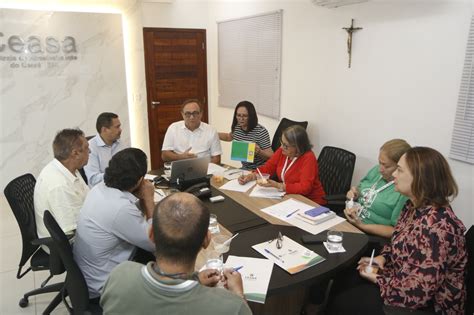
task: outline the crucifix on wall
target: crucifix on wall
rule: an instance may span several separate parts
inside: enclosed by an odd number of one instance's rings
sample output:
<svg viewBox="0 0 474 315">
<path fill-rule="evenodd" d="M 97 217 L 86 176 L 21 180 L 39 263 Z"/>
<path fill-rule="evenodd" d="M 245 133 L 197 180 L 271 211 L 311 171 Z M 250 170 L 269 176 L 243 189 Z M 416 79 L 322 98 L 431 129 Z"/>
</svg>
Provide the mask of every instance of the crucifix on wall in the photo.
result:
<svg viewBox="0 0 474 315">
<path fill-rule="evenodd" d="M 354 32 L 360 30 L 364 28 L 358 27 L 354 27 L 354 19 L 351 19 L 351 26 L 349 27 L 343 27 L 344 31 L 345 29 L 348 34 L 347 45 L 348 58 L 349 56 L 348 64 L 348 68 L 351 68 L 351 64 L 352 46 L 352 36 Z"/>
</svg>

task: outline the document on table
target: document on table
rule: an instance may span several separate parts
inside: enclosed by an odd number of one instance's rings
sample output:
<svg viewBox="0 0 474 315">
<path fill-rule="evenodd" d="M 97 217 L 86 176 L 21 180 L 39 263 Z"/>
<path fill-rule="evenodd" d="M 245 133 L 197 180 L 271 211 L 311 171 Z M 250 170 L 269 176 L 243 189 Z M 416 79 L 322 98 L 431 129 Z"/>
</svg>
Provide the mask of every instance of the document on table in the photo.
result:
<svg viewBox="0 0 474 315">
<path fill-rule="evenodd" d="M 239 178 L 242 175 L 246 175 L 250 173 L 250 171 L 239 169 L 229 169 L 224 172 L 224 178 L 228 179 L 226 180 L 231 180 Z"/>
<path fill-rule="evenodd" d="M 154 198 L 154 202 L 157 203 L 162 200 L 162 199 L 166 197 L 166 195 L 162 189 L 156 188 L 155 187 Z"/>
<path fill-rule="evenodd" d="M 249 196 L 252 197 L 257 197 L 275 199 L 281 199 L 285 194 L 285 192 L 280 191 L 277 189 L 273 187 L 265 187 L 258 185 L 256 185 L 252 191 Z"/>
<path fill-rule="evenodd" d="M 245 192 L 249 190 L 250 188 L 256 184 L 256 181 L 250 181 L 243 185 L 239 184 L 238 179 L 234 179 L 229 181 L 228 182 L 220 187 L 218 188 L 220 189 L 234 191 L 241 192 Z"/>
<path fill-rule="evenodd" d="M 222 172 L 226 171 L 226 168 L 225 168 L 213 163 L 209 163 L 208 168 L 207 174 L 210 175 L 210 174 L 214 174 L 218 172 Z"/>
<path fill-rule="evenodd" d="M 276 246 L 276 241 L 270 242 L 266 241 L 251 247 L 286 271 L 291 274 L 297 273 L 317 264 L 325 260 L 325 258 L 310 250 L 286 236 L 282 236 L 282 246 L 279 250 Z"/>
<path fill-rule="evenodd" d="M 226 268 L 232 268 L 243 267 L 237 271 L 242 275 L 244 293 L 246 300 L 264 304 L 272 272 L 273 266 L 273 262 L 267 259 L 235 256 L 229 255 L 225 264 Z"/>
<path fill-rule="evenodd" d="M 346 220 L 342 217 L 336 216 L 328 220 L 318 224 L 314 224 L 307 221 L 298 214 L 298 212 L 303 212 L 314 208 L 314 206 L 305 203 L 291 198 L 289 199 L 260 210 L 266 213 L 279 219 L 285 221 L 306 231 L 314 235 L 329 229 L 334 226 Z"/>
<path fill-rule="evenodd" d="M 148 180 L 149 180 L 153 181 L 157 176 L 158 175 L 146 174 L 145 174 L 144 178 Z"/>
</svg>

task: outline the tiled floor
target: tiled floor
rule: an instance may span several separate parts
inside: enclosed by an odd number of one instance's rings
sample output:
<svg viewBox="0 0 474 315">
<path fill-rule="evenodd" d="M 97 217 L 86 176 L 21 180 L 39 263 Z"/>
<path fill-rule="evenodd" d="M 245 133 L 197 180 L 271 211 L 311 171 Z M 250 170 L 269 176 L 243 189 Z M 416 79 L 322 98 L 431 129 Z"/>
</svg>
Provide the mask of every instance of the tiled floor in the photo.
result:
<svg viewBox="0 0 474 315">
<path fill-rule="evenodd" d="M 22 246 L 21 236 L 19 228 L 12 212 L 3 194 L 0 194 L 0 314 L 4 315 L 25 314 L 41 314 L 56 294 L 56 293 L 43 294 L 29 299 L 29 305 L 25 308 L 18 307 L 18 302 L 25 292 L 39 287 L 42 281 L 46 279 L 48 275 L 48 271 L 38 272 L 30 272 L 21 279 L 16 279 L 16 275 L 21 254 Z M 62 303 L 51 313 L 57 315 L 68 314 L 67 310 Z M 50 283 L 63 281 L 64 276 L 56 276 L 50 280 Z"/>
</svg>

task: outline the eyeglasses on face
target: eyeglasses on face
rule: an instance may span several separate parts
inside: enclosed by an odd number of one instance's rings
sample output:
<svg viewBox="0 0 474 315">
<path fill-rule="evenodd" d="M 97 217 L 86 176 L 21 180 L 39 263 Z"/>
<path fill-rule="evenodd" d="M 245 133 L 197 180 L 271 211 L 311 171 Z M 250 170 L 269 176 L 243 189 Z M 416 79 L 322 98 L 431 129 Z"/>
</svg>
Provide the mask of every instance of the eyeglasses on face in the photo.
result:
<svg viewBox="0 0 474 315">
<path fill-rule="evenodd" d="M 281 146 L 282 148 L 286 150 L 292 147 L 293 147 L 295 146 L 282 142 L 284 141 L 280 140 Z"/>
<path fill-rule="evenodd" d="M 191 112 L 184 112 L 184 116 L 187 118 L 190 118 L 191 116 L 195 117 L 199 116 L 200 112 L 201 111 L 195 111 Z"/>
<path fill-rule="evenodd" d="M 236 117 L 239 118 L 248 118 L 248 114 L 236 114 Z"/>
</svg>

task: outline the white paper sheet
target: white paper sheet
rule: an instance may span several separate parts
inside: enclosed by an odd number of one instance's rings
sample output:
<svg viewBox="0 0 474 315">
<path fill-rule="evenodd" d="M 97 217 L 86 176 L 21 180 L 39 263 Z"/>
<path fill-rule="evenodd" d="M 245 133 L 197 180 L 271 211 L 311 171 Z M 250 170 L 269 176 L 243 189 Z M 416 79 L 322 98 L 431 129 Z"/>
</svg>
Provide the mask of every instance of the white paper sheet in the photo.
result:
<svg viewBox="0 0 474 315">
<path fill-rule="evenodd" d="M 256 185 L 254 189 L 252 191 L 249 196 L 253 197 L 257 197 L 275 199 L 281 199 L 285 194 L 285 192 L 282 192 L 277 189 L 273 187 L 265 187 L 257 185 Z"/>
<path fill-rule="evenodd" d="M 276 242 L 270 242 L 266 241 L 251 247 L 254 249 L 267 258 L 289 273 L 294 274 L 313 266 L 325 260 L 325 258 L 296 242 L 290 238 L 283 235 L 281 243 L 283 247 L 279 248 L 275 247 Z"/>
<path fill-rule="evenodd" d="M 310 233 L 315 235 L 336 225 L 340 223 L 345 221 L 345 219 L 341 217 L 337 216 L 327 221 L 323 222 L 319 224 L 312 224 L 301 219 L 295 212 L 296 210 L 301 211 L 305 211 L 310 209 L 314 207 L 314 206 L 296 200 L 292 198 L 260 210 L 266 213 L 300 228 Z"/>
<path fill-rule="evenodd" d="M 218 172 L 222 172 L 226 171 L 226 168 L 225 168 L 213 163 L 209 163 L 208 168 L 207 174 L 214 174 Z"/>
<path fill-rule="evenodd" d="M 225 184 L 220 187 L 219 189 L 234 191 L 241 192 L 245 192 L 247 191 L 256 184 L 256 181 L 250 181 L 243 185 L 239 184 L 238 179 L 234 179 L 234 180 L 229 181 Z"/>
<path fill-rule="evenodd" d="M 250 173 L 250 171 L 239 169 L 229 169 L 224 172 L 224 178 L 228 180 L 231 180 L 239 178 L 242 175 L 246 175 Z"/>
<path fill-rule="evenodd" d="M 144 178 L 148 180 L 155 180 L 153 179 L 157 177 L 156 175 L 146 174 L 145 174 Z"/>
<path fill-rule="evenodd" d="M 267 259 L 256 258 L 235 256 L 230 255 L 227 259 L 225 266 L 227 268 L 236 268 L 242 266 L 242 268 L 238 271 L 242 276 L 244 294 L 247 300 L 264 304 L 273 268 L 273 262 Z"/>
</svg>

